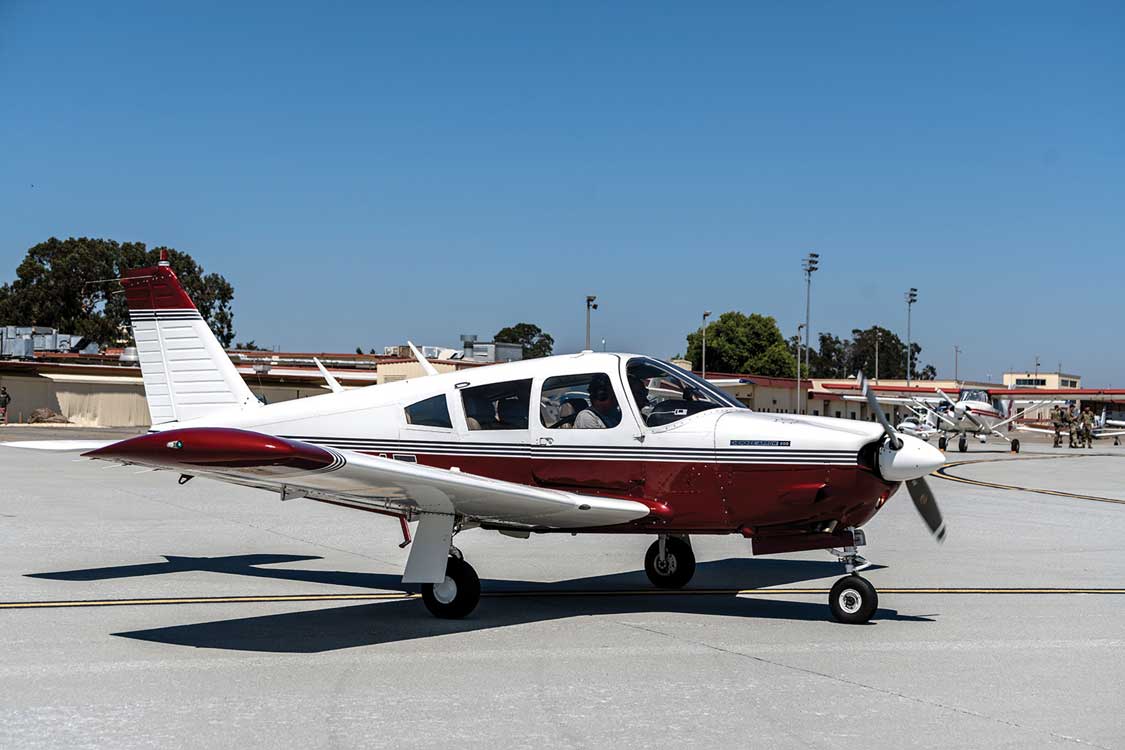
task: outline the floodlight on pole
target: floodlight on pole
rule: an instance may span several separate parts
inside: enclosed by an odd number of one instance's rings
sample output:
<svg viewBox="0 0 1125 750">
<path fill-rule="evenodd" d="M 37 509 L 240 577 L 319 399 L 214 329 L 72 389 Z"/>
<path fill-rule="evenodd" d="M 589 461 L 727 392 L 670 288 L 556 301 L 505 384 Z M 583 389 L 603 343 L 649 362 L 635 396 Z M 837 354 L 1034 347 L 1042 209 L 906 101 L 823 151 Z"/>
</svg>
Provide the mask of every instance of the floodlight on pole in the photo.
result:
<svg viewBox="0 0 1125 750">
<path fill-rule="evenodd" d="M 707 324 L 707 320 L 712 314 L 710 310 L 708 310 L 703 312 L 702 319 L 702 367 L 701 367 L 703 379 L 706 379 L 706 346 Z"/>
<path fill-rule="evenodd" d="M 810 332 L 811 288 L 811 277 L 812 273 L 818 270 L 819 258 L 819 253 L 811 252 L 802 260 L 802 267 L 805 273 L 806 279 L 806 309 L 805 332 L 805 349 L 804 353 L 805 361 L 805 368 L 806 378 L 809 374 L 809 342 Z M 800 391 L 800 366 L 798 363 L 798 391 Z"/>
<path fill-rule="evenodd" d="M 911 386 L 912 356 L 911 331 L 911 313 L 912 305 L 916 302 L 918 297 L 918 288 L 910 288 L 905 295 L 908 309 L 907 350 L 907 356 L 906 377 L 907 387 Z"/>
<path fill-rule="evenodd" d="M 586 295 L 586 315 L 585 350 L 591 351 L 591 310 L 597 310 L 598 306 L 595 302 L 597 298 L 596 295 Z"/>
</svg>

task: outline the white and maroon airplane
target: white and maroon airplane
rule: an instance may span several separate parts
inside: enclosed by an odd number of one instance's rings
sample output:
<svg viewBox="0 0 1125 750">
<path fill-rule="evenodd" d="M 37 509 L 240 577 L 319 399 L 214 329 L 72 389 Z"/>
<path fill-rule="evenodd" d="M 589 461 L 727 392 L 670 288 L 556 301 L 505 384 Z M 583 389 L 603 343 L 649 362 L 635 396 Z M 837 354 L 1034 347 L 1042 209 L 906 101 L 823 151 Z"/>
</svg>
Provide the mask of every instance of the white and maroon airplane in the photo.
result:
<svg viewBox="0 0 1125 750">
<path fill-rule="evenodd" d="M 855 572 L 866 565 L 855 549 L 865 543 L 863 527 L 905 481 L 919 511 L 939 542 L 946 528 L 923 477 L 943 464 L 942 453 L 920 440 L 894 431 L 872 397 L 868 399 L 883 425 L 837 419 L 756 413 L 689 372 L 653 358 L 628 354 L 587 352 L 488 366 L 266 405 L 256 400 L 165 261 L 156 266 L 129 271 L 123 280 L 152 421 L 151 433 L 118 442 L 66 441 L 18 444 L 22 447 L 83 451 L 86 457 L 180 473 L 181 484 L 197 476 L 276 492 L 282 499 L 301 498 L 399 517 L 409 543 L 408 521 L 418 521 L 402 581 L 420 584 L 425 605 L 437 617 L 462 618 L 479 603 L 480 580 L 453 543 L 455 534 L 475 527 L 520 537 L 550 532 L 647 534 L 657 538 L 646 553 L 645 570 L 656 587 L 683 587 L 695 571 L 690 535 L 739 533 L 751 540 L 754 555 L 832 548 L 848 573 L 833 586 L 828 602 L 837 621 L 866 622 L 877 608 L 877 591 Z"/>
</svg>

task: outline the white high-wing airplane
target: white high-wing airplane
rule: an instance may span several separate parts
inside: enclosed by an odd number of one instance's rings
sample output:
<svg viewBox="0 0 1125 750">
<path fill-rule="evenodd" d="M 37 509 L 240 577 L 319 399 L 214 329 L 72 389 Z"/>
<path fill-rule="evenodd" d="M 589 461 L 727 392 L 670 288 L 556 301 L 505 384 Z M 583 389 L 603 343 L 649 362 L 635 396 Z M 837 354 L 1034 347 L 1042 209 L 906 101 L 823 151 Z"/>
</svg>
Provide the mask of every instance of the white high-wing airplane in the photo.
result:
<svg viewBox="0 0 1125 750">
<path fill-rule="evenodd" d="M 894 397 L 876 396 L 878 402 L 905 405 L 928 415 L 927 424 L 940 433 L 938 448 L 945 451 L 950 436 L 958 436 L 958 451 L 967 452 L 969 436 L 976 437 L 983 445 L 991 435 L 1008 442 L 1012 451 L 1018 453 L 1020 449 L 1020 441 L 1016 438 L 1008 438 L 999 429 L 1019 418 L 1023 414 L 1014 407 L 1019 404 L 1027 411 L 1056 402 L 1057 398 L 1038 401 L 1016 401 L 993 398 L 987 389 L 967 387 L 962 389 L 958 400 L 954 401 L 940 389 L 935 389 L 937 397 Z M 865 400 L 857 396 L 844 396 L 846 400 Z"/>
<path fill-rule="evenodd" d="M 151 433 L 118 442 L 6 443 L 11 447 L 81 450 L 90 458 L 175 472 L 183 484 L 196 476 L 271 491 L 284 500 L 300 498 L 397 517 L 410 544 L 408 521 L 418 521 L 402 581 L 420 584 L 425 606 L 438 617 L 465 617 L 478 605 L 480 580 L 453 542 L 457 533 L 476 527 L 526 539 L 532 533 L 629 533 L 656 537 L 645 558 L 645 570 L 654 585 L 671 589 L 687 584 L 696 568 L 689 535 L 738 533 L 752 541 L 754 555 L 831 548 L 847 571 L 828 596 L 832 615 L 841 622 L 866 622 L 877 608 L 877 591 L 856 572 L 866 566 L 856 548 L 866 543 L 861 529 L 903 484 L 932 533 L 940 542 L 946 527 L 924 477 L 945 462 L 939 450 L 893 429 L 870 393 L 868 402 L 881 424 L 753 412 L 707 382 L 669 363 L 634 354 L 584 352 L 451 372 L 266 405 L 255 398 L 164 259 L 157 266 L 130 271 L 122 278 L 152 421 Z"/>
</svg>

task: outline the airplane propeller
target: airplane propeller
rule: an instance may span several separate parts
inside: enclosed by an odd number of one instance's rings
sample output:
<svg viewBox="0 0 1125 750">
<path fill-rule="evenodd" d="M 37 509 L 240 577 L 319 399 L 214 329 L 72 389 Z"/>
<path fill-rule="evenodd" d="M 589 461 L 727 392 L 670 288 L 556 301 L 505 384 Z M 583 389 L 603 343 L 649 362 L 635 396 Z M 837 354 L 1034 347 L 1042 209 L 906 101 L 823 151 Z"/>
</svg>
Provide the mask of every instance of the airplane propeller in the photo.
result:
<svg viewBox="0 0 1125 750">
<path fill-rule="evenodd" d="M 935 498 L 923 475 L 904 480 L 908 491 L 916 509 L 937 541 L 943 542 L 946 531 L 945 524 Z M 905 445 L 903 438 L 898 434 L 887 418 L 870 387 L 867 379 L 861 371 L 858 375 L 859 385 L 870 409 L 881 424 L 887 436 L 887 446 L 894 452 L 901 451 Z M 883 463 L 883 451 L 880 451 L 879 459 L 881 468 Z"/>
</svg>

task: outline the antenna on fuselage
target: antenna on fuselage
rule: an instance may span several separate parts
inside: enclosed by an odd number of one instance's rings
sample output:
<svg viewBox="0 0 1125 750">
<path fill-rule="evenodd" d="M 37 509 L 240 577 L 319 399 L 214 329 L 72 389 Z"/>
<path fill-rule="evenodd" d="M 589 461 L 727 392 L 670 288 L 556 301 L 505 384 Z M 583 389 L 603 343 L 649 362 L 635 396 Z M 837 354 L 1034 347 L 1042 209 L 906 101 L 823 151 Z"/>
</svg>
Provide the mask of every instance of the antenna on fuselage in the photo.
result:
<svg viewBox="0 0 1125 750">
<path fill-rule="evenodd" d="M 415 346 L 413 343 L 408 340 L 407 344 L 416 359 L 421 366 L 427 376 L 440 374 L 434 367 Z"/>
<path fill-rule="evenodd" d="M 319 360 L 314 357 L 313 360 L 322 375 L 326 381 L 329 388 L 333 393 L 343 392 L 344 389 L 333 375 L 331 375 Z"/>
</svg>

